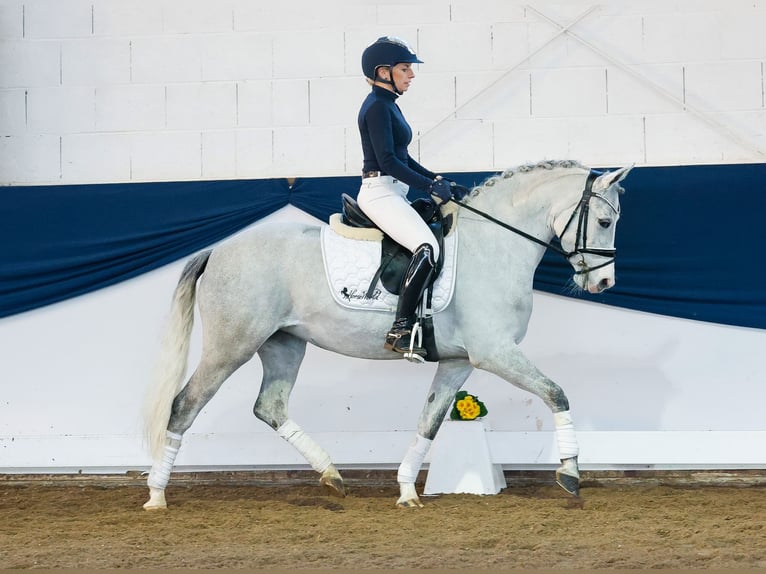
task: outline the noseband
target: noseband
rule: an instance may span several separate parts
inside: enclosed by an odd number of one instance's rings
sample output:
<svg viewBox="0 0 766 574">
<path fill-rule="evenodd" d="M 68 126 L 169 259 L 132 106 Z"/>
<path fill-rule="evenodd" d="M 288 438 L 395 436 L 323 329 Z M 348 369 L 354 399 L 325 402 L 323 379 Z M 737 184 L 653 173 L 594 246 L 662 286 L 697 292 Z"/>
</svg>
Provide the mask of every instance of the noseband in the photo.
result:
<svg viewBox="0 0 766 574">
<path fill-rule="evenodd" d="M 551 249 L 564 257 L 568 261 L 573 257 L 579 255 L 581 260 L 576 265 L 581 268 L 575 271 L 575 275 L 585 274 L 613 263 L 615 259 L 616 249 L 608 249 L 590 248 L 587 244 L 587 232 L 590 204 L 592 198 L 598 198 L 606 202 L 616 215 L 620 211 L 606 197 L 592 190 L 593 182 L 601 175 L 598 171 L 590 170 L 580 201 L 575 207 L 559 237 L 562 237 L 573 223 L 577 214 L 577 228 L 574 249 L 571 251 L 567 251 L 558 245 L 544 241 L 517 228 L 499 220 L 486 213 L 476 209 L 465 203 L 455 199 L 450 200 L 456 204 L 476 214 L 535 243 Z M 592 267 L 588 266 L 584 258 L 585 254 L 608 258 L 605 262 Z"/>
</svg>

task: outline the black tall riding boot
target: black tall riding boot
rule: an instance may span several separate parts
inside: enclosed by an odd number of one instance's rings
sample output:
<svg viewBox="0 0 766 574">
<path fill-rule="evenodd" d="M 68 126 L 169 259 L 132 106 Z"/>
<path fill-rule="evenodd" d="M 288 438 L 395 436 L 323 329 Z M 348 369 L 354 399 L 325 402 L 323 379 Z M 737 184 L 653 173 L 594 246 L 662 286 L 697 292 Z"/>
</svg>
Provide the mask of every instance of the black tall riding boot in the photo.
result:
<svg viewBox="0 0 766 574">
<path fill-rule="evenodd" d="M 431 278 L 435 268 L 435 264 L 431 245 L 423 243 L 415 252 L 403 278 L 399 296 L 396 317 L 390 332 L 386 335 L 385 348 L 401 353 L 410 353 L 410 340 L 415 319 L 415 314 L 419 301 Z M 414 347 L 413 352 L 424 356 L 427 351 L 418 347 Z"/>
</svg>

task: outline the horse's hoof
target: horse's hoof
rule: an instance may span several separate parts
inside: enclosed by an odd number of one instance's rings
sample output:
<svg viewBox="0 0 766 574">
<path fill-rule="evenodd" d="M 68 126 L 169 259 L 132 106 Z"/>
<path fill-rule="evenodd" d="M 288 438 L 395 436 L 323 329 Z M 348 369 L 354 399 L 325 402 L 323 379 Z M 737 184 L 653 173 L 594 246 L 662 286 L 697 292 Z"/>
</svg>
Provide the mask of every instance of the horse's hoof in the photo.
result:
<svg viewBox="0 0 766 574">
<path fill-rule="evenodd" d="M 417 498 L 414 499 L 398 500 L 396 504 L 397 508 L 407 509 L 414 508 L 422 508 L 424 507 L 423 503 Z"/>
<path fill-rule="evenodd" d="M 153 510 L 167 510 L 167 505 L 165 497 L 164 490 L 154 489 L 156 488 L 150 488 L 150 497 L 148 501 L 143 505 L 144 510 L 150 511 Z"/>
<path fill-rule="evenodd" d="M 580 484 L 579 477 L 561 473 L 557 472 L 556 477 L 557 484 L 563 488 L 567 492 L 579 498 Z"/>
<path fill-rule="evenodd" d="M 320 478 L 319 483 L 329 491 L 331 495 L 342 497 L 346 496 L 345 487 L 342 478 L 336 469 L 329 469 L 324 472 Z"/>
</svg>

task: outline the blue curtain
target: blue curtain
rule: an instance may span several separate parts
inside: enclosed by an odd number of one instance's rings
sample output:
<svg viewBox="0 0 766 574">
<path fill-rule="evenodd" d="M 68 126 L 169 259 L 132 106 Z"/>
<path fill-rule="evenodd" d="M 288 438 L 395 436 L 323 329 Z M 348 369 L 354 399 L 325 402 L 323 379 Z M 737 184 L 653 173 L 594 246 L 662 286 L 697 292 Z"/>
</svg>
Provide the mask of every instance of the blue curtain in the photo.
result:
<svg viewBox="0 0 766 574">
<path fill-rule="evenodd" d="M 340 193 L 357 196 L 359 177 L 302 178 L 290 183 L 283 179 L 262 180 L 18 187 L 3 188 L 0 206 L 0 318 L 60 301 L 134 277 L 200 250 L 290 203 L 323 221 L 340 209 Z M 760 251 L 766 234 L 759 227 L 766 210 L 766 164 L 653 167 L 635 168 L 624 183 L 627 192 L 622 198 L 622 214 L 617 233 L 617 285 L 597 296 L 570 293 L 571 269 L 562 258 L 549 250 L 536 274 L 535 289 L 643 311 L 740 326 L 766 328 L 766 276 Z M 491 173 L 452 173 L 451 178 L 465 185 L 479 184 Z"/>
</svg>

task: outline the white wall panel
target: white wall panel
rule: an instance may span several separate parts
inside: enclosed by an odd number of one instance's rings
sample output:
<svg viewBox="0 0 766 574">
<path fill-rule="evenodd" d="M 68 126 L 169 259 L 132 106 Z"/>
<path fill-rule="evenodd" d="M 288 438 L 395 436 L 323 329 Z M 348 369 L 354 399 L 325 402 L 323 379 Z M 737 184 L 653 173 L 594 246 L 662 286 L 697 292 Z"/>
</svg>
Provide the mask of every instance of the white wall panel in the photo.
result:
<svg viewBox="0 0 766 574">
<path fill-rule="evenodd" d="M 310 108 L 309 113 L 311 125 L 332 125 L 355 126 L 359 107 L 369 92 L 369 87 L 362 77 L 345 77 L 343 78 L 324 78 L 312 79 L 309 84 L 310 99 L 309 104 Z"/>
<path fill-rule="evenodd" d="M 426 63 L 415 67 L 417 76 L 410 90 L 399 101 L 409 120 L 422 134 L 428 157 L 437 158 L 436 148 L 464 126 L 451 124 L 464 119 L 503 124 L 529 118 L 606 116 L 617 132 L 626 120 L 615 116 L 647 117 L 653 133 L 648 134 L 644 161 L 653 164 L 764 160 L 762 129 L 744 119 L 765 109 L 763 96 L 765 7 L 739 0 L 722 5 L 712 0 L 668 3 L 654 0 L 631 5 L 616 1 L 599 4 L 547 2 L 530 7 L 522 3 L 487 0 L 480 2 L 437 0 L 399 4 L 339 0 L 317 3 L 306 0 L 280 4 L 239 0 L 139 1 L 127 3 L 110 0 L 7 0 L 0 15 L 0 88 L 30 89 L 46 86 L 86 86 L 96 88 L 94 132 L 123 131 L 161 132 L 168 129 L 339 128 L 346 134 L 356 129 L 356 113 L 367 89 L 360 73 L 360 52 L 377 37 L 391 33 L 407 39 Z M 552 130 L 543 124 L 536 132 L 554 138 L 538 145 L 534 136 L 525 149 L 540 151 L 529 160 L 561 156 L 561 150 L 573 150 L 601 164 L 612 162 L 617 150 L 635 154 L 633 130 L 625 143 L 603 149 L 598 138 L 571 140 L 571 130 Z M 509 141 L 466 141 L 466 146 L 482 150 L 462 157 L 447 150 L 440 156 L 453 162 L 449 171 L 504 169 L 486 149 L 508 149 Z M 54 127 L 27 126 L 26 109 L 22 120 L 18 96 L 5 95 L 7 124 L 32 136 Z M 188 95 L 215 92 L 209 81 L 234 84 L 236 108 L 232 123 L 228 104 Z M 721 130 L 654 90 L 652 84 L 723 122 L 732 134 L 720 138 Z M 346 161 L 317 161 L 337 171 L 333 175 L 357 174 L 358 152 L 345 148 L 339 151 Z M 255 178 L 275 175 L 285 162 L 268 162 L 266 172 L 247 171 Z M 590 11 L 570 29 L 595 49 L 558 30 Z M 275 157 L 300 157 L 293 151 L 276 148 Z M 169 92 L 171 103 L 166 107 L 165 90 L 176 83 L 185 85 Z M 313 160 L 306 156 L 307 165 L 289 167 L 309 173 Z M 671 121 L 653 121 L 657 113 L 675 116 Z M 510 69 L 512 74 L 484 92 L 489 85 Z M 175 172 L 198 174 L 198 164 Z M 144 177 L 161 179 L 165 169 Z M 473 130 L 475 137 L 486 137 L 486 130 Z M 674 133 L 689 124 L 690 134 Z M 451 113 L 475 95 L 468 106 Z M 538 54 L 529 54 L 550 40 Z M 626 73 L 626 64 L 638 77 Z M 530 131 L 523 121 L 520 131 Z"/>
<path fill-rule="evenodd" d="M 343 127 L 328 126 L 330 127 L 282 127 L 274 130 L 274 158 L 273 169 L 275 174 L 284 174 L 288 177 L 318 175 L 329 175 L 345 171 L 345 155 L 344 151 L 345 135 Z"/>
<path fill-rule="evenodd" d="M 766 20 L 766 7 L 761 3 L 748 3 L 737 10 L 727 10 L 720 16 L 719 25 L 721 29 L 721 57 L 728 60 L 747 59 L 762 59 L 766 51 L 766 37 L 763 33 L 763 24 Z"/>
<path fill-rule="evenodd" d="M 4 182 L 11 183 L 22 182 L 35 183 L 49 181 L 60 181 L 61 171 L 60 137 L 55 135 L 20 135 L 0 138 L 0 173 Z"/>
<path fill-rule="evenodd" d="M 359 2 L 343 0 L 334 0 L 272 3 L 248 0 L 234 0 L 233 9 L 234 29 L 238 31 L 258 31 L 279 34 L 285 31 L 304 30 L 315 30 L 321 28 L 334 28 L 346 26 L 356 27 L 375 24 L 378 5 L 371 2 Z"/>
<path fill-rule="evenodd" d="M 631 66 L 627 70 L 617 67 L 607 66 L 607 108 L 609 114 L 640 114 L 677 113 L 681 112 L 683 108 L 684 90 L 684 74 L 683 67 L 679 64 L 662 64 L 646 66 Z"/>
<path fill-rule="evenodd" d="M 46 38 L 62 38 L 85 37 L 92 35 L 93 19 L 93 2 L 89 0 L 68 0 L 64 2 L 57 0 L 37 0 L 24 3 L 24 32 L 25 38 L 35 39 Z"/>
<path fill-rule="evenodd" d="M 409 1 L 399 2 L 379 2 L 377 8 L 377 24 L 385 26 L 396 26 L 403 22 L 408 21 L 426 25 L 431 24 L 445 24 L 449 22 L 451 5 L 446 3 L 433 0 Z"/>
<path fill-rule="evenodd" d="M 95 128 L 95 89 L 91 87 L 65 87 L 45 87 L 29 89 L 27 96 L 27 125 L 30 133 L 53 134 L 93 132 Z"/>
<path fill-rule="evenodd" d="M 62 179 L 94 183 L 127 181 L 131 176 L 131 142 L 129 134 L 95 134 L 90 133 L 66 135 L 62 137 Z"/>
<path fill-rule="evenodd" d="M 416 75 L 412 85 L 413 93 L 416 89 L 417 97 L 408 98 L 406 94 L 397 101 L 407 118 L 417 118 L 419 123 L 426 124 L 430 122 L 435 123 L 451 115 L 455 107 L 456 82 L 454 74 L 439 74 L 424 73 Z M 359 106 L 370 90 L 365 83 L 355 106 L 351 107 L 348 111 L 356 116 Z"/>
<path fill-rule="evenodd" d="M 273 163 L 273 151 L 274 136 L 273 129 L 260 129 L 238 130 L 236 134 L 236 176 L 242 178 L 254 178 L 263 177 L 263 174 L 274 174 Z"/>
<path fill-rule="evenodd" d="M 12 1 L 8 0 L 0 4 L 0 30 L 2 30 L 2 37 L 5 39 L 18 39 L 22 37 L 24 32 L 24 13 L 23 2 L 20 0 Z"/>
<path fill-rule="evenodd" d="M 668 162 L 676 164 L 687 160 L 681 158 L 689 158 L 693 162 L 702 161 L 703 158 L 711 158 L 718 162 L 735 161 L 748 155 L 746 150 L 729 142 L 725 133 L 689 114 L 681 116 L 675 115 L 646 116 L 646 150 L 648 163 Z"/>
<path fill-rule="evenodd" d="M 255 80 L 251 81 L 241 82 L 237 84 L 237 125 L 244 128 L 253 127 L 269 127 L 273 125 L 272 118 L 272 80 Z"/>
<path fill-rule="evenodd" d="M 162 34 L 162 4 L 156 0 L 132 0 L 128 2 L 117 0 L 103 0 L 93 2 L 93 35 L 111 37 L 153 35 Z"/>
<path fill-rule="evenodd" d="M 525 16 L 525 8 L 523 4 L 515 2 L 509 2 L 506 0 L 482 0 L 480 3 L 475 0 L 459 0 L 451 2 L 451 21 L 459 23 L 464 22 L 482 22 L 486 21 L 486 14 L 491 13 L 498 22 L 507 22 L 522 21 Z"/>
<path fill-rule="evenodd" d="M 116 86 L 96 87 L 95 100 L 96 131 L 127 131 L 160 130 L 164 129 L 166 125 L 166 91 L 164 86 L 158 85 L 120 85 Z"/>
<path fill-rule="evenodd" d="M 313 29 L 299 32 L 289 31 L 274 35 L 273 54 L 273 73 L 275 78 L 298 78 L 305 79 L 315 77 L 339 76 L 344 74 L 344 36 L 342 30 L 332 29 Z"/>
<path fill-rule="evenodd" d="M 704 12 L 685 11 L 676 13 L 652 14 L 646 15 L 643 20 L 643 61 L 650 63 L 670 63 L 675 62 L 717 60 L 721 54 L 721 41 L 720 14 L 715 12 Z"/>
<path fill-rule="evenodd" d="M 263 34 L 243 34 L 232 35 L 215 35 L 207 36 L 203 39 L 202 64 L 202 81 L 219 80 L 240 81 L 254 79 L 271 78 L 272 72 L 272 36 Z"/>
<path fill-rule="evenodd" d="M 161 0 L 163 27 L 164 32 L 172 34 L 211 33 L 231 31 L 233 27 L 232 22 L 232 0 L 217 0 L 213 2 L 208 2 L 197 0 Z"/>
<path fill-rule="evenodd" d="M 459 107 L 457 118 L 476 119 L 489 119 L 501 121 L 519 117 L 525 118 L 530 116 L 531 111 L 530 98 L 531 79 L 529 71 L 523 70 L 514 70 L 507 74 L 499 72 L 481 72 L 461 74 L 456 79 L 456 102 Z M 446 117 L 442 115 L 439 119 Z"/>
<path fill-rule="evenodd" d="M 233 128 L 236 124 L 236 85 L 232 83 L 195 83 L 193 84 L 171 84 L 166 89 L 166 107 L 167 128 L 172 129 L 214 129 Z"/>
<path fill-rule="evenodd" d="M 271 109 L 271 122 L 274 127 L 287 126 L 306 126 L 309 122 L 310 102 L 309 104 L 310 88 L 309 81 L 305 79 L 295 80 L 276 80 L 272 82 Z"/>
<path fill-rule="evenodd" d="M 742 62 L 722 62 L 691 64 L 685 65 L 685 102 L 699 110 L 714 112 L 724 110 L 731 111 L 759 109 L 763 107 L 763 95 L 764 87 L 762 61 L 744 61 Z"/>
<path fill-rule="evenodd" d="M 556 159 L 569 158 L 569 135 L 568 120 L 564 118 L 518 118 L 508 122 L 496 121 L 493 134 L 495 140 L 494 161 L 497 170 L 501 170 L 521 164 L 538 161 L 542 159 Z"/>
<path fill-rule="evenodd" d="M 22 89 L 8 89 L 4 90 L 0 90 L 0 135 L 4 135 L 23 134 L 26 130 L 26 90 Z"/>
<path fill-rule="evenodd" d="M 131 136 L 131 153 L 132 177 L 138 181 L 150 181 L 158 177 L 165 180 L 178 180 L 199 179 L 201 175 L 201 133 L 196 131 L 180 131 L 176 132 L 162 132 L 136 133 Z"/>
<path fill-rule="evenodd" d="M 132 82 L 140 83 L 199 82 L 202 78 L 202 57 L 204 45 L 203 39 L 197 36 L 181 35 L 174 36 L 169 35 L 154 37 L 144 37 L 133 39 L 131 43 Z"/>
<path fill-rule="evenodd" d="M 61 55 L 61 80 L 63 85 L 79 85 L 94 86 L 118 84 L 128 84 L 131 79 L 131 65 L 130 44 L 127 39 L 105 39 L 91 38 L 86 40 L 73 40 L 62 42 Z"/>
<path fill-rule="evenodd" d="M 574 158 L 587 165 L 603 167 L 613 167 L 643 162 L 645 156 L 644 133 L 644 125 L 643 118 L 639 116 L 624 116 L 617 118 L 609 118 L 605 116 L 568 118 L 567 124 L 569 145 L 567 157 Z"/>
<path fill-rule="evenodd" d="M 0 36 L 0 87 L 31 87 L 59 85 L 61 80 L 60 57 L 60 43 L 56 41 L 43 41 L 3 40 Z"/>
<path fill-rule="evenodd" d="M 454 25 L 447 27 L 440 25 L 425 25 L 419 28 L 419 50 L 418 55 L 426 64 L 429 73 L 438 72 L 456 73 L 455 72 L 475 71 L 478 65 L 485 69 L 492 61 L 491 25 L 487 24 L 477 24 L 467 23 Z"/>
<path fill-rule="evenodd" d="M 522 21 L 514 21 L 512 22 L 498 22 L 493 24 L 491 28 L 492 48 L 492 67 L 506 72 L 518 66 L 526 64 L 528 55 L 530 51 L 529 34 L 529 24 Z"/>
<path fill-rule="evenodd" d="M 202 153 L 202 177 L 208 179 L 231 179 L 236 172 L 236 133 L 232 130 L 214 131 L 203 132 L 201 137 Z"/>
<path fill-rule="evenodd" d="M 606 113 L 606 75 L 605 68 L 586 68 L 582 69 L 536 70 L 531 73 L 531 112 L 534 117 L 597 115 Z"/>
<path fill-rule="evenodd" d="M 419 141 L 418 146 L 419 157 L 422 164 L 433 171 L 438 172 L 453 171 L 449 168 L 458 162 L 465 167 L 465 171 L 477 171 L 482 169 L 478 166 L 493 164 L 494 139 L 492 122 L 486 122 L 482 120 L 455 120 L 438 130 L 438 136 L 427 135 Z M 416 124 L 412 129 L 420 129 Z"/>
</svg>

